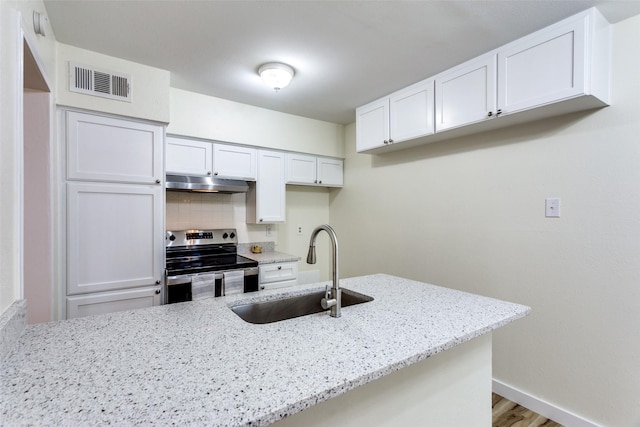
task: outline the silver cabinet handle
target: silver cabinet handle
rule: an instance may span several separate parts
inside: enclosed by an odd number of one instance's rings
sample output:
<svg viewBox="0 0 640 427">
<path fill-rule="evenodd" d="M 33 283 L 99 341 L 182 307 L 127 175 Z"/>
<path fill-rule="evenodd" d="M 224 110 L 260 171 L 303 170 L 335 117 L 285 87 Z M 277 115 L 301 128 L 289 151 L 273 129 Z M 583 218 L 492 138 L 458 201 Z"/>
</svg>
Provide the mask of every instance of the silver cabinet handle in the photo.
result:
<svg viewBox="0 0 640 427">
<path fill-rule="evenodd" d="M 212 175 L 212 172 L 211 171 L 207 171 L 207 175 L 210 175 L 208 176 Z"/>
<path fill-rule="evenodd" d="M 160 184 L 161 182 L 161 180 L 160 179 L 156 179 L 155 182 L 156 184 Z"/>
<path fill-rule="evenodd" d="M 393 143 L 394 142 L 393 139 L 390 138 L 389 141 L 389 143 Z"/>
<path fill-rule="evenodd" d="M 219 173 L 218 172 L 214 172 L 214 174 L 216 177 Z"/>
<path fill-rule="evenodd" d="M 282 266 L 278 266 L 277 269 L 280 270 L 282 269 Z"/>
<path fill-rule="evenodd" d="M 160 294 L 161 292 L 161 290 L 160 289 L 156 289 L 155 292 L 155 294 Z"/>
<path fill-rule="evenodd" d="M 385 145 L 389 143 L 389 141 L 387 140 L 385 140 L 383 141 Z"/>
</svg>

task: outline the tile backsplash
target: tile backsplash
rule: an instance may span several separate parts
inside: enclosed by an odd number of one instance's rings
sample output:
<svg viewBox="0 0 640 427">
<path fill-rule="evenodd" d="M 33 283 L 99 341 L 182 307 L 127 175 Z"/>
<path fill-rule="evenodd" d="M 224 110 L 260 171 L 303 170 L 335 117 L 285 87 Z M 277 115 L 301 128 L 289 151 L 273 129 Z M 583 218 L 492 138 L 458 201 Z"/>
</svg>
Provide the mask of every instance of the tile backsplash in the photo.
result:
<svg viewBox="0 0 640 427">
<path fill-rule="evenodd" d="M 232 194 L 200 193 L 193 193 L 168 191 L 166 194 L 166 230 L 206 229 L 227 228 L 235 228 L 234 213 L 234 199 Z"/>
<path fill-rule="evenodd" d="M 166 230 L 210 229 L 229 228 L 236 228 L 239 243 L 245 243 L 267 241 L 277 242 L 278 236 L 278 225 L 272 225 L 272 233 L 270 237 L 265 236 L 265 225 L 246 224 L 246 194 L 242 193 L 227 194 L 211 193 L 197 193 L 166 191 Z"/>
</svg>

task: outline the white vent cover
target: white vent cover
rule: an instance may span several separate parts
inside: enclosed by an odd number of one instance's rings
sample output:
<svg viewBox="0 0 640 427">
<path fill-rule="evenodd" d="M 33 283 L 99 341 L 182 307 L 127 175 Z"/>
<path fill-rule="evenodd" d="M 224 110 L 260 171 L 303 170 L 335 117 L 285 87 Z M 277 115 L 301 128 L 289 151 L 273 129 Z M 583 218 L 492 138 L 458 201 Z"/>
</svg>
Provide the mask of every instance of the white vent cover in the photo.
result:
<svg viewBox="0 0 640 427">
<path fill-rule="evenodd" d="M 126 74 L 103 70 L 75 63 L 69 62 L 70 82 L 70 91 L 122 101 L 131 102 L 131 76 Z"/>
</svg>

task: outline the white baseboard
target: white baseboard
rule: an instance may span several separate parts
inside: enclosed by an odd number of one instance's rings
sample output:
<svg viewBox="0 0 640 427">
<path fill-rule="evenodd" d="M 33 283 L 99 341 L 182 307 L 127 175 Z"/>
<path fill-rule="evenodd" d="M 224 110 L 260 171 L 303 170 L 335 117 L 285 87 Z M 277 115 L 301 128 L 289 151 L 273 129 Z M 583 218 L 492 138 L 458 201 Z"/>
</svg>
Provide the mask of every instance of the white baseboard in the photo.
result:
<svg viewBox="0 0 640 427">
<path fill-rule="evenodd" d="M 497 380 L 493 379 L 493 384 L 492 388 L 495 393 L 501 396 L 556 422 L 568 427 L 599 427 L 599 425 L 558 407 L 550 403 L 530 395 L 503 383 Z"/>
</svg>

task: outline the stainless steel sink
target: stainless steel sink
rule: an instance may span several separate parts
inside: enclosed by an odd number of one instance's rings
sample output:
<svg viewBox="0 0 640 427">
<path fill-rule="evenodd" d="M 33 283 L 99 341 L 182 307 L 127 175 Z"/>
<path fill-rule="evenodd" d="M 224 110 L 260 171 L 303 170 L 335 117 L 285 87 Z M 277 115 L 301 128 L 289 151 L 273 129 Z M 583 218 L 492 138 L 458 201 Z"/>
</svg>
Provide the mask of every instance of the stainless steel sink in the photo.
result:
<svg viewBox="0 0 640 427">
<path fill-rule="evenodd" d="M 293 296 L 285 298 L 239 305 L 230 308 L 231 310 L 247 322 L 255 324 L 265 324 L 321 312 L 325 311 L 321 306 L 321 301 L 325 296 L 325 290 L 319 290 L 306 294 Z M 373 298 L 347 289 L 342 289 L 342 307 L 373 301 Z"/>
</svg>

